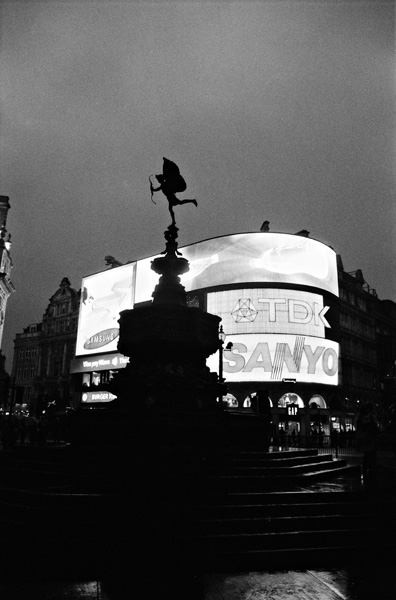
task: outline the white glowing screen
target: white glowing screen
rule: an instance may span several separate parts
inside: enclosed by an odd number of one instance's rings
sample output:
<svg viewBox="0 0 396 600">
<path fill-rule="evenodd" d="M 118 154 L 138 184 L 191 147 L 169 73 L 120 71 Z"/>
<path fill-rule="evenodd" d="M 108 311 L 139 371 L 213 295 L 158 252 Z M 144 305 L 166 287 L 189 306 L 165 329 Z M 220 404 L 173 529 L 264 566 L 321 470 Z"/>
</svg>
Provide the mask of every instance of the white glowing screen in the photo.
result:
<svg viewBox="0 0 396 600">
<path fill-rule="evenodd" d="M 102 352 L 114 352 L 117 348 L 119 332 L 119 315 L 122 310 L 133 308 L 135 263 L 131 263 L 124 266 L 115 268 L 84 278 L 82 282 L 82 287 L 76 348 L 76 356 L 95 354 Z"/>
<path fill-rule="evenodd" d="M 318 383 L 332 385 L 338 385 L 338 368 L 339 344 L 333 341 L 307 336 L 250 334 L 227 336 L 225 343 L 232 342 L 232 350 L 224 350 L 223 359 L 223 373 L 226 381 L 233 382 L 265 381 L 270 382 L 282 381 L 282 379 L 293 379 L 297 382 Z M 218 371 L 218 353 L 207 359 L 207 366 L 213 371 Z"/>
<path fill-rule="evenodd" d="M 180 248 L 183 257 L 190 261 L 190 271 L 182 276 L 181 280 L 187 291 L 215 286 L 249 282 L 294 284 L 315 287 L 328 291 L 338 296 L 338 286 L 336 256 L 334 251 L 320 242 L 304 237 L 288 234 L 258 232 L 232 235 L 208 240 Z M 135 303 L 149 300 L 159 277 L 149 268 L 154 256 L 137 262 L 136 289 Z"/>
<path fill-rule="evenodd" d="M 331 328 L 329 321 L 330 316 L 329 307 L 324 305 L 322 295 L 304 291 L 268 288 L 247 288 L 208 293 L 207 298 L 207 312 L 221 316 L 224 330 L 227 334 L 260 333 L 279 333 L 325 337 L 325 330 Z"/>
</svg>

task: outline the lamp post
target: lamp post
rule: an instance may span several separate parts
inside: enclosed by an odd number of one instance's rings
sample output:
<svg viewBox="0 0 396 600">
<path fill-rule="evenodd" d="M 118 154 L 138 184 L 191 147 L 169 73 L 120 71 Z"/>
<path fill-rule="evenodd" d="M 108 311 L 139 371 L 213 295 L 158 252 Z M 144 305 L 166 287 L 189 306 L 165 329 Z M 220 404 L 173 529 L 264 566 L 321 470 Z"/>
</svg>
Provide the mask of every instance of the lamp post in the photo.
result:
<svg viewBox="0 0 396 600">
<path fill-rule="evenodd" d="M 218 336 L 219 342 L 219 370 L 218 379 L 220 384 L 224 383 L 223 382 L 223 348 L 226 337 L 226 335 L 223 330 L 223 326 L 221 325 L 220 325 Z M 219 395 L 219 401 L 221 406 L 222 400 L 222 394 Z"/>
</svg>

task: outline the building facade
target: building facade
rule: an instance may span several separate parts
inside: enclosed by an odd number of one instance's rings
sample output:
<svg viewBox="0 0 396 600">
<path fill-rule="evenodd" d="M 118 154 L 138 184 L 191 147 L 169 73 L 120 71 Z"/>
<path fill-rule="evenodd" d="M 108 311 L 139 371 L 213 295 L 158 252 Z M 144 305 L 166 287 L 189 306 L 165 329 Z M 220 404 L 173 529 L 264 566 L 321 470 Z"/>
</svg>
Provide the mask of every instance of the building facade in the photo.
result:
<svg viewBox="0 0 396 600">
<path fill-rule="evenodd" d="M 2 352 L 2 342 L 4 325 L 6 313 L 6 308 L 8 299 L 15 290 L 14 286 L 11 280 L 11 275 L 12 263 L 10 251 L 11 251 L 11 237 L 6 228 L 7 218 L 8 212 L 10 208 L 9 197 L 5 196 L 0 196 L 0 406 L 4 406 L 7 402 L 9 393 L 10 383 L 10 377 L 5 368 L 5 357 Z"/>
<path fill-rule="evenodd" d="M 60 410 L 71 404 L 74 393 L 73 382 L 70 376 L 70 363 L 75 353 L 75 349 L 80 298 L 80 292 L 71 287 L 70 281 L 64 277 L 56 293 L 51 297 L 41 323 L 32 324 L 25 328 L 22 333 L 17 334 L 14 343 L 14 356 L 12 374 L 14 384 L 13 397 L 12 401 L 14 410 L 39 414 L 47 407 L 49 403 L 55 401 Z"/>
<path fill-rule="evenodd" d="M 341 361 L 342 378 L 340 388 L 343 411 L 356 412 L 360 404 L 371 401 L 376 405 L 379 416 L 385 418 L 392 404 L 396 403 L 395 369 L 396 363 L 396 303 L 389 300 L 379 300 L 376 291 L 365 281 L 361 269 L 351 273 L 345 272 L 340 257 L 339 260 L 340 316 L 340 342 L 342 350 Z"/>
<path fill-rule="evenodd" d="M 271 400 L 274 424 L 280 429 L 305 435 L 317 429 L 325 433 L 354 431 L 360 404 L 369 400 L 376 404 L 379 416 L 383 415 L 396 400 L 396 304 L 389 300 L 380 300 L 364 279 L 361 271 L 346 273 L 341 260 L 330 247 L 310 238 L 306 230 L 295 234 L 270 233 L 268 227 L 260 232 L 226 236 L 203 241 L 180 249 L 190 263 L 190 271 L 182 277 L 189 305 L 219 315 L 226 335 L 222 364 L 229 391 L 225 400 L 230 410 L 252 411 L 258 389 L 267 389 Z M 107 387 L 117 370 L 126 366 L 129 359 L 117 352 L 119 312 L 149 301 L 158 277 L 149 267 L 154 256 L 122 265 L 115 261 L 109 269 L 84 278 L 80 293 L 73 289 L 65 278 L 49 303 L 42 322 L 28 327 L 16 336 L 13 374 L 15 378 L 17 403 L 30 405 L 38 411 L 48 400 L 76 407 L 103 407 L 114 398 Z M 219 371 L 219 354 L 209 357 L 208 364 L 211 371 Z"/>
<path fill-rule="evenodd" d="M 307 230 L 295 234 L 271 233 L 267 227 L 258 232 L 226 236 L 204 241 L 179 249 L 190 264 L 190 271 L 181 277 L 190 305 L 220 316 L 226 336 L 222 364 L 229 391 L 226 399 L 230 410 L 253 410 L 257 390 L 267 388 L 271 400 L 274 423 L 281 429 L 306 435 L 315 430 L 325 433 L 352 431 L 355 427 L 360 403 L 373 399 L 380 411 L 385 405 L 385 385 L 388 392 L 388 403 L 396 400 L 389 391 L 394 364 L 395 324 L 396 303 L 380 300 L 364 280 L 361 272 L 345 273 L 341 260 L 330 247 L 310 238 Z M 113 399 L 106 388 L 116 370 L 125 366 L 128 359 L 117 353 L 118 315 L 120 311 L 149 301 L 158 278 L 149 267 L 154 256 L 105 271 L 84 279 L 75 359 L 71 363 L 71 371 L 80 378 L 81 385 L 76 402 L 84 406 L 97 406 Z M 218 371 L 219 355 L 214 355 L 207 361 L 211 371 Z"/>
</svg>

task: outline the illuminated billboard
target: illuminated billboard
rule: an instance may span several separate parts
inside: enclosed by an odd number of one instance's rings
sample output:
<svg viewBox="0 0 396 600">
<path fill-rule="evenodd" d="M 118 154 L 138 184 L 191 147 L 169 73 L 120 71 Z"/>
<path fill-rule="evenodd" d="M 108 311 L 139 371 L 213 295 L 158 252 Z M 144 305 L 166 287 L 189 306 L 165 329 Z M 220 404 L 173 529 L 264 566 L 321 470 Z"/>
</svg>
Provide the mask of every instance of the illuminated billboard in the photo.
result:
<svg viewBox="0 0 396 600">
<path fill-rule="evenodd" d="M 207 293 L 207 312 L 221 316 L 224 330 L 227 334 L 260 333 L 305 335 L 326 338 L 326 330 L 331 328 L 331 323 L 333 316 L 329 306 L 324 305 L 323 295 L 305 291 L 270 288 L 247 288 Z"/>
<path fill-rule="evenodd" d="M 117 350 L 119 331 L 118 318 L 122 310 L 133 308 L 135 269 L 136 263 L 132 263 L 112 269 L 84 278 L 82 282 L 81 302 L 80 307 L 76 347 L 76 356 L 95 354 L 103 352 L 113 352 Z"/>
<path fill-rule="evenodd" d="M 117 398 L 116 396 L 107 391 L 96 391 L 94 392 L 83 392 L 81 399 L 82 403 L 86 403 L 109 402 Z"/>
<path fill-rule="evenodd" d="M 336 255 L 332 249 L 318 241 L 305 237 L 290 234 L 257 232 L 231 235 L 215 238 L 180 248 L 183 257 L 190 261 L 190 271 L 181 276 L 181 281 L 187 292 L 196 289 L 241 283 L 259 283 L 288 284 L 318 288 L 338 296 L 338 283 Z M 151 263 L 155 256 L 137 262 L 135 303 L 150 300 L 155 286 L 158 282 L 158 275 L 151 270 Z"/>
<path fill-rule="evenodd" d="M 125 368 L 129 362 L 129 358 L 119 353 L 110 353 L 112 354 L 101 355 L 97 355 L 86 357 L 81 357 L 73 359 L 70 363 L 70 373 L 81 373 L 94 371 L 99 371 Z"/>
<path fill-rule="evenodd" d="M 227 337 L 226 342 L 232 342 L 232 350 L 224 350 L 223 371 L 227 382 L 279 382 L 285 379 L 294 380 L 298 383 L 317 383 L 329 385 L 338 385 L 338 368 L 339 344 L 334 341 L 307 336 L 283 335 L 243 334 Z M 207 366 L 214 371 L 218 371 L 218 353 L 207 360 Z"/>
</svg>

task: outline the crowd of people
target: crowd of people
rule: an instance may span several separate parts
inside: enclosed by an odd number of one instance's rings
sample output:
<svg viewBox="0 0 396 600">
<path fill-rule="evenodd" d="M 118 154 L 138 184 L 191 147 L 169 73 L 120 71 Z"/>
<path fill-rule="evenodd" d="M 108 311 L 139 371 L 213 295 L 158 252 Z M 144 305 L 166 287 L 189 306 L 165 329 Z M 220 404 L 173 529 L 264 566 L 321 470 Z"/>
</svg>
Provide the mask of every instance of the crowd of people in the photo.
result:
<svg viewBox="0 0 396 600">
<path fill-rule="evenodd" d="M 55 443 L 67 442 L 67 429 L 65 421 L 62 417 L 57 415 L 47 416 L 44 413 L 39 419 L 33 415 L 6 415 L 0 415 L 0 441 L 3 450 L 9 450 L 17 444 L 22 445 L 43 445 L 48 442 Z"/>
</svg>

